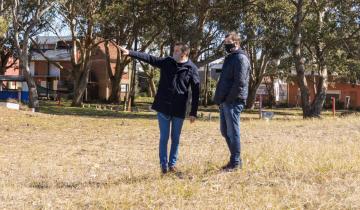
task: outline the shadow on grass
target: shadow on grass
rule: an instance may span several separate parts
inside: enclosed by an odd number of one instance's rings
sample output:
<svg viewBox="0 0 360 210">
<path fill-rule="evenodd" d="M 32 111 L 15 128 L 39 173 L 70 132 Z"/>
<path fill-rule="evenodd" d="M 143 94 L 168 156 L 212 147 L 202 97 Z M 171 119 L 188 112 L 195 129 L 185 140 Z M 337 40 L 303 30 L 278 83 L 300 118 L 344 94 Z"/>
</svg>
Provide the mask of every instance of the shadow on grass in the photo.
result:
<svg viewBox="0 0 360 210">
<path fill-rule="evenodd" d="M 115 185 L 127 184 L 131 184 L 142 183 L 151 182 L 159 179 L 159 177 L 154 176 L 142 175 L 141 176 L 129 177 L 122 177 L 118 179 L 109 181 L 95 181 L 75 182 L 56 182 L 55 186 L 52 187 L 59 188 L 77 188 L 96 187 L 103 187 Z"/>
<path fill-rule="evenodd" d="M 151 103 L 146 102 L 142 101 L 136 103 L 136 112 L 129 112 L 110 110 L 104 110 L 96 109 L 94 106 L 90 107 L 71 107 L 69 101 L 63 101 L 60 107 L 55 101 L 41 101 L 40 106 L 40 111 L 41 113 L 57 115 L 86 116 L 84 117 L 103 118 L 138 119 L 156 119 L 156 113 L 150 110 Z M 275 118 L 272 120 L 289 120 L 295 117 L 301 117 L 302 113 L 301 109 L 295 108 L 284 108 L 282 109 L 263 109 L 266 111 L 273 112 L 275 116 L 282 116 L 279 118 Z M 258 116 L 259 110 L 248 110 L 243 111 L 243 114 L 248 114 L 252 116 L 242 116 L 241 119 L 245 121 L 250 120 L 257 120 L 260 118 Z M 219 113 L 218 106 L 212 106 L 206 107 L 199 107 L 199 112 Z M 204 121 L 215 121 L 219 120 L 219 116 L 212 116 L 209 120 L 208 114 L 205 113 L 204 115 L 199 114 L 199 120 Z M 332 112 L 326 112 L 324 109 L 323 116 L 330 116 Z M 106 105 L 115 107 L 118 105 Z M 121 105 L 119 110 L 122 110 Z"/>
<path fill-rule="evenodd" d="M 62 115 L 81 116 L 99 118 L 121 118 L 136 119 L 134 118 L 155 119 L 156 117 L 155 112 L 147 111 L 148 112 L 142 110 L 144 109 L 139 109 L 139 112 L 129 112 L 110 110 L 99 110 L 93 107 L 88 107 L 84 108 L 80 107 L 71 107 L 68 103 L 64 103 L 60 106 L 53 102 L 46 101 L 42 101 L 40 105 L 40 113 L 50 114 L 57 115 Z"/>
<path fill-rule="evenodd" d="M 263 108 L 263 111 L 267 111 L 274 112 L 274 114 L 279 115 L 297 116 L 302 115 L 302 113 L 301 109 L 295 108 L 287 108 L 271 109 Z M 212 105 L 213 106 L 203 107 L 199 107 L 199 111 L 208 112 L 219 112 L 219 110 L 218 106 Z M 259 113 L 259 109 L 246 109 L 241 113 L 253 114 L 257 114 Z"/>
<path fill-rule="evenodd" d="M 28 187 L 41 190 L 44 189 L 49 189 L 53 188 L 62 189 L 66 188 L 71 189 L 78 189 L 92 187 L 102 187 L 117 186 L 123 184 L 131 185 L 132 184 L 147 183 L 162 179 L 173 179 L 192 180 L 193 178 L 190 174 L 184 173 L 180 178 L 177 174 L 169 173 L 165 175 L 161 175 L 159 172 L 159 176 L 155 175 L 124 176 L 113 180 L 105 181 L 87 180 L 89 181 L 57 181 L 54 183 L 52 183 L 47 180 L 35 180 L 29 183 Z"/>
<path fill-rule="evenodd" d="M 72 188 L 76 189 L 90 187 L 104 187 L 114 185 L 129 184 L 144 183 L 154 181 L 159 179 L 160 177 L 155 176 L 141 175 L 142 176 L 126 177 L 122 177 L 118 179 L 109 181 L 95 181 L 91 180 L 82 182 L 78 181 L 56 181 L 55 183 L 51 183 L 47 180 L 34 180 L 30 182 L 28 186 L 31 188 L 39 189 L 43 189 L 58 188 L 58 189 L 65 188 Z"/>
<path fill-rule="evenodd" d="M 271 109 L 263 109 L 263 111 L 273 112 L 275 115 L 286 116 L 302 116 L 302 114 L 301 110 L 289 109 L 285 109 L 285 110 L 283 109 L 279 110 Z M 246 110 L 243 112 L 250 114 L 258 114 L 259 112 L 259 110 Z"/>
</svg>

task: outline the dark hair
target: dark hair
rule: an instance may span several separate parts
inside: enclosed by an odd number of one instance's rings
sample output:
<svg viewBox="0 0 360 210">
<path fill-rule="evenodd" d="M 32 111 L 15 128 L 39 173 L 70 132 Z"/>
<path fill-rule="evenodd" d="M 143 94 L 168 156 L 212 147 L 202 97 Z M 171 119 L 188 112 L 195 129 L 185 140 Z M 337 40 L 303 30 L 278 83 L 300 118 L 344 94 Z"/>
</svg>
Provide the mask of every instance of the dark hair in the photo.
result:
<svg viewBox="0 0 360 210">
<path fill-rule="evenodd" d="M 239 35 L 235 32 L 233 32 L 235 31 L 231 32 L 227 34 L 226 34 L 225 38 L 226 38 L 230 37 L 233 42 L 239 44 L 240 46 L 241 40 L 241 39 Z"/>
<path fill-rule="evenodd" d="M 177 42 L 176 41 L 175 46 L 181 46 L 180 49 L 182 53 L 186 53 L 188 56 L 190 52 L 190 48 L 189 45 L 183 42 Z"/>
</svg>

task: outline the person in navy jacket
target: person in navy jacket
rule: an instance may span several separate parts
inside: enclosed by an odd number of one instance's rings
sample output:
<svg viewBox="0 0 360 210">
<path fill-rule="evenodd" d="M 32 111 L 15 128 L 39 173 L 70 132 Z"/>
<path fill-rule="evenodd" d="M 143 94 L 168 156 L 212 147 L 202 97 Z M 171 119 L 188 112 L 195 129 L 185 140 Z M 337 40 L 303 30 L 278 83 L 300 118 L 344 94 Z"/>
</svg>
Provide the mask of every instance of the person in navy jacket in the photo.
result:
<svg viewBox="0 0 360 210">
<path fill-rule="evenodd" d="M 224 44 L 227 55 L 225 58 L 222 68 L 220 77 L 215 91 L 214 102 L 220 106 L 220 128 L 222 136 L 224 137 L 228 146 L 230 153 L 230 158 L 228 163 L 221 168 L 228 171 L 241 168 L 242 166 L 240 139 L 240 114 L 244 109 L 248 95 L 248 91 L 250 70 L 250 64 L 248 56 L 246 52 L 240 49 L 240 37 L 236 32 L 231 32 L 225 36 Z"/>
<path fill-rule="evenodd" d="M 136 51 L 128 50 L 122 47 L 119 47 L 123 55 L 127 55 L 133 58 L 140 60 L 160 69 L 160 78 L 157 93 L 151 108 L 157 112 L 158 121 L 160 130 L 159 156 L 162 173 L 167 173 L 168 171 L 175 172 L 176 170 L 175 164 L 178 158 L 179 141 L 183 123 L 186 113 L 186 106 L 188 98 L 189 88 L 190 86 L 192 94 L 192 99 L 190 115 L 190 122 L 193 123 L 197 117 L 200 89 L 200 82 L 198 69 L 194 63 L 189 58 L 190 49 L 188 45 L 184 43 L 176 43 L 174 47 L 173 57 L 158 57 L 150 55 L 146 53 Z M 171 146 L 169 159 L 167 153 L 167 147 L 170 134 L 171 134 Z"/>
</svg>

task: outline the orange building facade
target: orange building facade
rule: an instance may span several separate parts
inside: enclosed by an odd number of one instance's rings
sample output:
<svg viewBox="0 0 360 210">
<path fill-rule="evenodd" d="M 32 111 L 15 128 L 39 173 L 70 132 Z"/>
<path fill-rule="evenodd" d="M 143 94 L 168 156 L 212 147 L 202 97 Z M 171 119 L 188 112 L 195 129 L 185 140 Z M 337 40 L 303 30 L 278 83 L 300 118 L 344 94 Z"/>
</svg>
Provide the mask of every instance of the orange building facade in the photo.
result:
<svg viewBox="0 0 360 210">
<path fill-rule="evenodd" d="M 340 80 L 334 80 L 330 79 L 326 96 L 325 107 L 331 107 L 331 97 L 335 97 L 337 107 L 341 109 L 344 108 L 356 109 L 360 109 L 360 83 L 355 84 L 351 84 Z M 296 82 L 292 81 L 288 83 L 288 106 L 300 106 L 301 104 L 300 89 Z M 312 102 L 315 96 L 315 91 L 314 84 L 309 76 L 307 80 L 310 93 L 310 99 Z"/>
</svg>

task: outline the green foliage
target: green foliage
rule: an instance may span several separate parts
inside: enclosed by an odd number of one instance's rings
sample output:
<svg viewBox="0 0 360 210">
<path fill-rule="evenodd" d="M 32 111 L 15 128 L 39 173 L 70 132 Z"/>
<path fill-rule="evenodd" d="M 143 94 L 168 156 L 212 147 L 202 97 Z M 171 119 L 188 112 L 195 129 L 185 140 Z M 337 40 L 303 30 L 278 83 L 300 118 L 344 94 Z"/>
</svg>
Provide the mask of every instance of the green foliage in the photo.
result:
<svg viewBox="0 0 360 210">
<path fill-rule="evenodd" d="M 359 58 L 359 53 L 355 46 L 359 47 L 359 37 L 360 39 L 359 22 L 360 13 L 359 9 L 360 3 L 355 1 L 332 1 L 320 0 L 315 4 L 311 4 L 308 10 L 308 14 L 304 21 L 303 44 L 304 42 L 304 54 L 307 58 L 308 64 L 317 66 L 324 65 L 328 65 L 330 73 L 336 73 L 343 77 L 347 77 L 352 81 L 356 80 L 357 71 L 357 61 Z"/>
</svg>

